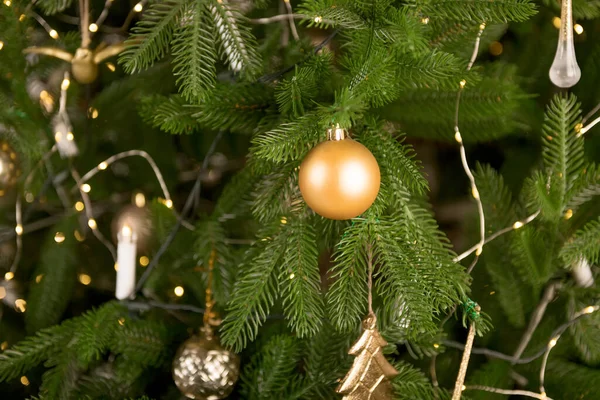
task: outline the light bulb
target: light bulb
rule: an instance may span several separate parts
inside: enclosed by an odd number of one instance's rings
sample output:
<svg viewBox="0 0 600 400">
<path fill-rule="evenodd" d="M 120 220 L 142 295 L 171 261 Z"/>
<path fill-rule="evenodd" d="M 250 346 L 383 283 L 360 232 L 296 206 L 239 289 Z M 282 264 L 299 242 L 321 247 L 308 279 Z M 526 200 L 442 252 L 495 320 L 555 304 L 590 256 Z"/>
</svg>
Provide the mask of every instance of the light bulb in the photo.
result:
<svg viewBox="0 0 600 400">
<path fill-rule="evenodd" d="M 581 79 L 581 71 L 577 63 L 574 45 L 572 8 L 572 0 L 562 0 L 561 13 L 561 24 L 559 32 L 559 36 L 557 49 L 555 57 L 549 72 L 550 80 L 557 86 L 563 88 L 568 88 L 573 86 Z"/>
</svg>

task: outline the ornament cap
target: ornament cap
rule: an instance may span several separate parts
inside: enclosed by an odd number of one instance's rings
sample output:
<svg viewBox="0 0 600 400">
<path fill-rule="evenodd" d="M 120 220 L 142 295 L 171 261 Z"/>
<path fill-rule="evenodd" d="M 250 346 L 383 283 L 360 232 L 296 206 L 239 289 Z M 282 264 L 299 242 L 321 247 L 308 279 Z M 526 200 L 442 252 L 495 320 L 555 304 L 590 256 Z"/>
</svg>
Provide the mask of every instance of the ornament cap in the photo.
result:
<svg viewBox="0 0 600 400">
<path fill-rule="evenodd" d="M 328 139 L 334 141 L 344 140 L 347 136 L 348 138 L 348 133 L 345 129 L 341 128 L 339 124 L 336 124 L 335 127 L 329 128 L 327 131 L 328 135 Z"/>
</svg>

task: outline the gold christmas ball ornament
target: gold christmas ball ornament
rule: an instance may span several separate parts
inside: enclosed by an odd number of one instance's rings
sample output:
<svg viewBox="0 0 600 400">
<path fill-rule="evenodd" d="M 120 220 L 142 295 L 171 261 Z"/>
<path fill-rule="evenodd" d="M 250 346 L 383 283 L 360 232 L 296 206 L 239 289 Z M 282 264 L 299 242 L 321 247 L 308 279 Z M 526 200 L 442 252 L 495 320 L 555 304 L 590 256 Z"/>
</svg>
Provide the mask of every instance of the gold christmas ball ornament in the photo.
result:
<svg viewBox="0 0 600 400">
<path fill-rule="evenodd" d="M 193 336 L 182 344 L 176 354 L 172 368 L 174 382 L 183 395 L 190 399 L 209 400 L 217 400 L 226 398 L 232 391 L 239 377 L 240 369 L 240 360 L 238 355 L 222 347 L 219 342 L 217 337 L 208 332 Z"/>
<path fill-rule="evenodd" d="M 380 186 L 380 172 L 378 164 L 372 153 L 363 145 L 347 137 L 346 131 L 338 127 L 329 131 L 329 140 L 321 143 L 314 147 L 307 155 L 300 166 L 299 175 L 299 185 L 301 193 L 308 206 L 318 214 L 329 219 L 340 220 L 350 219 L 359 216 L 369 208 L 376 199 Z"/>
</svg>

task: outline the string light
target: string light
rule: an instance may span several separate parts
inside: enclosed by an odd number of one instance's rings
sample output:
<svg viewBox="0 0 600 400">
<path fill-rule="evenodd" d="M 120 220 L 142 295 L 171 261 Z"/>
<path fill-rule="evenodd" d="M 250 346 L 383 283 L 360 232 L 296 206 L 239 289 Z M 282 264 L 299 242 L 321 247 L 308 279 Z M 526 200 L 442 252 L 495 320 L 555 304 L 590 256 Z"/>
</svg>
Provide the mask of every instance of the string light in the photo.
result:
<svg viewBox="0 0 600 400">
<path fill-rule="evenodd" d="M 27 304 L 26 300 L 22 299 L 16 299 L 15 302 L 15 306 L 19 312 L 24 313 L 26 310 L 26 306 Z"/>
<path fill-rule="evenodd" d="M 0 299 L 4 299 L 6 296 L 6 289 L 2 286 L 0 286 Z"/>
<path fill-rule="evenodd" d="M 83 211 L 85 207 L 83 202 L 81 201 L 77 201 L 75 204 L 74 209 L 75 207 L 76 211 Z"/>
<path fill-rule="evenodd" d="M 108 166 L 109 165 L 105 162 L 101 162 L 98 166 L 98 169 L 103 170 L 105 170 Z"/>
<path fill-rule="evenodd" d="M 552 347 L 556 346 L 558 339 L 558 337 L 554 337 L 556 338 L 553 338 L 549 341 L 548 346 L 550 348 L 554 348 Z"/>
<path fill-rule="evenodd" d="M 88 109 L 88 116 L 94 119 L 98 118 L 99 114 L 98 110 L 96 108 L 90 107 Z"/>
<path fill-rule="evenodd" d="M 97 228 L 97 224 L 95 220 L 96 219 L 90 218 L 88 221 L 88 226 L 93 230 L 95 230 Z"/>
<path fill-rule="evenodd" d="M 93 23 L 89 25 L 89 31 L 94 33 L 98 31 L 98 25 L 94 23 Z"/>
<path fill-rule="evenodd" d="M 434 343 L 433 346 L 436 350 L 437 349 L 441 346 L 437 343 Z"/>
<path fill-rule="evenodd" d="M 39 100 L 41 104 L 47 112 L 53 111 L 52 110 L 54 106 L 54 99 L 52 95 L 47 91 L 46 90 L 42 90 L 39 95 Z"/>
<path fill-rule="evenodd" d="M 86 184 L 81 185 L 81 190 L 85 193 L 89 193 L 91 191 L 91 187 L 90 185 L 86 183 Z"/>
<path fill-rule="evenodd" d="M 561 23 L 561 18 L 557 17 L 555 17 L 552 19 L 552 23 L 553 25 L 556 29 L 560 29 Z"/>
<path fill-rule="evenodd" d="M 598 310 L 600 308 L 597 306 L 589 306 L 585 308 L 582 311 L 583 314 L 590 314 Z"/>
<path fill-rule="evenodd" d="M 515 230 L 519 229 L 524 226 L 523 222 L 519 221 L 517 221 L 513 224 L 512 228 Z"/>
<path fill-rule="evenodd" d="M 113 63 L 107 62 L 106 65 L 108 69 L 112 72 L 114 72 L 116 69 L 115 65 Z"/>
<path fill-rule="evenodd" d="M 465 81 L 467 80 L 462 79 L 464 80 L 461 80 L 459 84 L 461 89 L 465 87 L 467 82 Z"/>
<path fill-rule="evenodd" d="M 54 237 L 54 241 L 59 244 L 64 242 L 66 238 L 65 239 L 65 235 L 61 232 L 56 232 Z"/>
<path fill-rule="evenodd" d="M 53 29 L 49 31 L 49 36 L 54 39 L 58 39 L 59 36 L 57 31 Z"/>
<path fill-rule="evenodd" d="M 568 209 L 565 213 L 564 215 L 564 219 L 567 220 L 571 218 L 572 218 L 573 214 L 573 210 L 572 209 Z"/>
<path fill-rule="evenodd" d="M 139 192 L 135 194 L 134 199 L 134 204 L 139 208 L 143 208 L 146 204 L 146 198 L 144 194 L 140 192 Z"/>
<path fill-rule="evenodd" d="M 21 376 L 20 381 L 22 385 L 27 386 L 31 383 L 30 382 L 26 376 Z"/>
<path fill-rule="evenodd" d="M 164 205 L 168 208 L 172 208 L 173 207 L 173 203 L 171 199 L 168 199 L 164 201 Z"/>
<path fill-rule="evenodd" d="M 133 9 L 134 11 L 139 13 L 140 12 L 143 10 L 143 4 L 140 2 L 135 5 Z"/>
<path fill-rule="evenodd" d="M 122 317 L 118 319 L 118 321 L 119 325 L 124 326 L 125 322 L 125 319 Z"/>
<path fill-rule="evenodd" d="M 19 17 L 19 22 L 23 22 L 26 18 L 26 15 L 25 14 L 21 14 Z"/>
<path fill-rule="evenodd" d="M 90 275 L 83 273 L 81 274 L 79 274 L 78 279 L 80 283 L 86 286 L 90 284 L 91 283 L 91 279 Z"/>
<path fill-rule="evenodd" d="M 287 224 L 287 219 L 286 217 L 282 217 L 280 222 L 284 225 Z"/>
<path fill-rule="evenodd" d="M 4 351 L 5 350 L 8 348 L 8 343 L 9 342 L 5 341 L 0 344 L 0 350 Z"/>
<path fill-rule="evenodd" d="M 42 280 L 43 278 L 43 274 L 40 274 L 35 277 L 35 282 L 39 284 Z"/>
<path fill-rule="evenodd" d="M 68 90 L 68 89 L 70 85 L 70 80 L 65 78 L 62 82 L 61 85 L 61 90 Z"/>
<path fill-rule="evenodd" d="M 146 267 L 149 263 L 149 258 L 146 256 L 141 256 L 139 260 L 139 262 L 142 267 Z"/>
<path fill-rule="evenodd" d="M 426 25 L 427 24 L 429 23 L 429 17 L 425 17 L 421 19 L 421 23 Z"/>
<path fill-rule="evenodd" d="M 4 46 L 4 42 L 2 41 L 0 41 L 0 49 L 1 51 Z"/>
<path fill-rule="evenodd" d="M 579 35 L 580 35 L 584 32 L 584 28 L 579 24 L 575 24 L 574 27 L 574 31 Z"/>
<path fill-rule="evenodd" d="M 77 241 L 82 242 L 86 239 L 85 238 L 79 230 L 75 230 L 74 233 L 74 237 L 75 237 Z"/>
<path fill-rule="evenodd" d="M 321 23 L 323 20 L 321 16 L 318 16 L 314 18 L 314 22 L 317 23 Z"/>
<path fill-rule="evenodd" d="M 462 137 L 459 131 L 458 130 L 455 134 L 454 139 L 455 137 L 455 139 L 458 143 L 462 143 Z"/>
<path fill-rule="evenodd" d="M 289 279 L 291 280 L 295 278 L 295 274 L 293 272 L 291 275 L 290 273 Z"/>
<path fill-rule="evenodd" d="M 11 5 L 12 4 L 10 0 L 5 0 L 4 3 L 7 7 L 10 7 Z"/>
<path fill-rule="evenodd" d="M 174 294 L 178 297 L 179 297 L 183 296 L 184 292 L 184 288 L 181 286 L 176 286 L 174 289 Z"/>
<path fill-rule="evenodd" d="M 17 224 L 15 227 L 15 233 L 19 236 L 21 236 L 23 233 L 23 226 L 21 224 Z"/>
<path fill-rule="evenodd" d="M 114 270 L 117 271 L 118 271 L 118 263 L 115 263 L 114 266 Z"/>
</svg>

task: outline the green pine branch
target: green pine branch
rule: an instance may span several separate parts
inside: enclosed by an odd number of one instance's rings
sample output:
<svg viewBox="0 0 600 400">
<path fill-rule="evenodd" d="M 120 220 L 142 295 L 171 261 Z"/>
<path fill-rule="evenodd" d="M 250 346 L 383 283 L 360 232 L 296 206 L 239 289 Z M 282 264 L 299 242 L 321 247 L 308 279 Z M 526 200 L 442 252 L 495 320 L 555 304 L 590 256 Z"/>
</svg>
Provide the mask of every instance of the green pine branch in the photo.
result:
<svg viewBox="0 0 600 400">
<path fill-rule="evenodd" d="M 233 71 L 243 73 L 248 77 L 254 76 L 260 70 L 261 64 L 260 58 L 256 48 L 256 40 L 246 24 L 246 18 L 237 10 L 225 1 L 214 0 L 209 7 L 214 19 L 214 24 L 216 28 L 216 35 L 220 50 L 221 58 L 225 60 Z"/>
<path fill-rule="evenodd" d="M 478 23 L 494 23 L 517 22 L 523 22 L 537 13 L 535 3 L 528 0 L 501 0 L 492 2 L 485 0 L 412 0 L 416 5 L 420 7 L 423 14 L 428 16 L 433 19 L 451 19 L 461 21 L 474 21 Z"/>
<path fill-rule="evenodd" d="M 259 241 L 247 252 L 245 263 L 240 267 L 240 271 L 228 304 L 228 313 L 223 323 L 221 331 L 221 339 L 224 344 L 232 347 L 237 351 L 242 350 L 248 343 L 256 338 L 260 326 L 266 319 L 277 295 L 276 271 L 280 264 L 287 240 L 287 232 L 283 229 L 271 229 L 269 233 L 263 232 L 259 235 Z"/>
<path fill-rule="evenodd" d="M 289 233 L 286 247 L 280 267 L 279 280 L 279 288 L 285 314 L 289 325 L 300 338 L 314 335 L 320 328 L 324 314 L 324 307 L 320 291 L 321 283 L 318 262 L 318 254 L 316 242 L 316 233 L 314 227 L 307 220 L 299 218 L 289 218 L 287 222 Z"/>
<path fill-rule="evenodd" d="M 23 375 L 57 353 L 63 351 L 63 345 L 68 342 L 72 334 L 74 326 L 74 322 L 69 320 L 57 325 L 37 331 L 35 334 L 24 339 L 20 342 L 4 351 L 0 355 L 0 381 L 8 381 Z"/>
<path fill-rule="evenodd" d="M 182 14 L 180 23 L 182 26 L 175 31 L 172 47 L 174 74 L 177 78 L 177 83 L 184 98 L 191 100 L 197 98 L 206 91 L 214 87 L 216 75 L 215 65 L 217 58 L 215 47 L 215 41 L 216 37 L 213 17 L 202 0 L 196 0 L 187 5 Z"/>
<path fill-rule="evenodd" d="M 399 373 L 393 380 L 395 399 L 404 400 L 412 400 L 416 399 L 423 400 L 449 400 L 452 395 L 445 390 L 434 388 L 428 378 L 419 370 L 407 363 L 402 361 L 394 364 L 394 366 Z"/>
<path fill-rule="evenodd" d="M 213 292 L 217 304 L 225 304 L 230 297 L 235 275 L 237 268 L 233 261 L 232 248 L 226 244 L 226 231 L 220 222 L 215 219 L 211 218 L 202 220 L 196 226 L 195 254 L 194 255 L 198 265 L 201 265 L 205 274 L 208 269 L 213 250 L 214 251 Z"/>
<path fill-rule="evenodd" d="M 276 171 L 267 175 L 263 176 L 262 180 L 256 185 L 253 199 L 252 210 L 254 216 L 261 222 L 278 221 L 284 216 L 290 214 L 294 209 L 300 205 L 300 194 L 297 184 L 298 174 L 296 170 L 297 163 L 289 163 L 278 167 Z"/>
<path fill-rule="evenodd" d="M 352 9 L 353 3 L 347 0 L 314 0 L 310 1 L 303 1 L 297 12 L 307 16 L 307 25 L 310 27 L 326 28 L 331 27 L 339 27 L 347 29 L 364 29 L 368 28 L 368 24 Z"/>
<path fill-rule="evenodd" d="M 189 134 L 198 128 L 198 122 L 191 116 L 197 112 L 197 107 L 190 105 L 181 95 L 173 95 L 167 96 L 155 95 L 144 98 L 139 107 L 139 112 L 146 123 L 168 133 L 175 134 Z"/>
<path fill-rule="evenodd" d="M 40 7 L 45 15 L 53 15 L 62 12 L 71 6 L 74 0 L 41 0 L 36 2 L 36 6 Z"/>
<path fill-rule="evenodd" d="M 554 261 L 556 254 L 552 249 L 552 239 L 546 232 L 536 229 L 531 226 L 525 226 L 512 235 L 512 239 L 511 253 L 513 257 L 512 265 L 517 269 L 522 279 L 533 288 L 534 298 L 538 297 L 543 287 L 551 277 L 555 271 L 556 265 Z"/>
<path fill-rule="evenodd" d="M 597 339 L 600 334 L 600 314 L 594 313 L 581 319 L 569 327 L 569 333 L 572 338 L 575 349 L 580 359 L 586 364 L 592 366 L 600 365 L 600 343 Z M 568 306 L 568 311 L 571 318 L 579 311 L 590 305 L 589 301 L 585 303 L 577 299 L 573 295 L 569 297 Z"/>
<path fill-rule="evenodd" d="M 290 377 L 294 376 L 294 371 L 298 365 L 300 350 L 297 342 L 292 336 L 278 335 L 272 338 L 261 348 L 252 357 L 249 364 L 246 365 L 240 378 L 240 391 L 244 398 L 250 400 L 263 400 L 279 398 L 290 398 L 282 395 L 290 387 Z"/>
<path fill-rule="evenodd" d="M 560 213 L 564 211 L 567 201 L 567 194 L 572 188 L 584 164 L 583 139 L 575 135 L 575 127 L 580 119 L 580 110 L 575 95 L 567 96 L 556 95 L 547 107 L 545 117 L 543 129 L 543 149 L 542 153 L 545 167 L 554 187 L 560 197 L 557 199 Z"/>
<path fill-rule="evenodd" d="M 384 126 L 382 122 L 377 120 L 373 120 L 368 122 L 366 129 L 359 134 L 357 139 L 370 150 L 378 161 L 383 179 L 390 184 L 394 183 L 399 186 L 405 187 L 412 193 L 420 195 L 425 194 L 428 189 L 428 184 L 422 172 L 422 168 L 419 162 L 415 158 L 415 153 L 412 146 L 404 143 L 404 134 L 393 134 L 388 127 Z M 398 194 L 392 190 L 390 194 L 395 197 Z"/>
<path fill-rule="evenodd" d="M 588 164 L 582 169 L 578 178 L 574 183 L 572 189 L 567 193 L 566 197 L 568 201 L 566 208 L 576 212 L 579 207 L 591 200 L 600 194 L 600 169 L 594 164 Z"/>
<path fill-rule="evenodd" d="M 132 33 L 125 42 L 126 48 L 120 55 L 119 61 L 123 66 L 126 72 L 131 73 L 138 72 L 144 70 L 163 57 L 167 53 L 169 44 L 171 42 L 177 24 L 181 19 L 181 15 L 185 2 L 182 0 L 171 0 L 164 2 L 152 3 L 144 13 L 141 21 L 132 29 Z"/>
<path fill-rule="evenodd" d="M 536 299 L 531 297 L 529 288 L 524 285 L 520 276 L 515 269 L 505 267 L 513 264 L 513 257 L 511 252 L 506 250 L 511 248 L 512 239 L 510 233 L 499 237 L 485 246 L 486 250 L 482 255 L 484 265 L 493 283 L 495 290 L 498 294 L 497 299 L 504 314 L 511 325 L 517 327 L 523 327 L 525 323 L 526 304 L 532 303 Z M 477 164 L 475 176 L 481 200 L 483 204 L 487 232 L 495 232 L 508 226 L 518 220 L 512 196 L 501 175 L 489 166 L 482 166 Z"/>
<path fill-rule="evenodd" d="M 261 133 L 254 137 L 252 141 L 251 153 L 262 159 L 278 163 L 301 160 L 310 149 L 320 141 L 324 139 L 324 135 L 320 116 L 315 113 L 310 113 L 290 122 L 284 123 L 273 129 L 264 133 Z"/>
<path fill-rule="evenodd" d="M 28 332 L 32 333 L 58 323 L 69 304 L 77 279 L 77 253 L 76 249 L 77 243 L 72 233 L 77 223 L 76 218 L 67 218 L 55 226 L 48 234 L 42 247 L 40 260 L 33 275 L 38 277 L 30 288 L 27 300 L 28 305 L 25 320 Z M 54 240 L 57 232 L 64 236 L 64 241 L 58 243 Z"/>
<path fill-rule="evenodd" d="M 327 294 L 328 316 L 336 328 L 341 331 L 349 331 L 355 328 L 366 314 L 367 294 L 367 260 L 366 247 L 372 240 L 369 236 L 369 222 L 358 221 L 346 229 L 335 250 L 333 257 L 335 264 L 330 271 L 330 276 L 333 281 Z"/>
<path fill-rule="evenodd" d="M 592 264 L 598 263 L 600 260 L 600 219 L 593 220 L 584 225 L 582 229 L 578 230 L 573 237 L 567 240 L 560 252 L 560 256 L 567 268 L 573 265 L 583 257 L 587 259 Z"/>
</svg>

